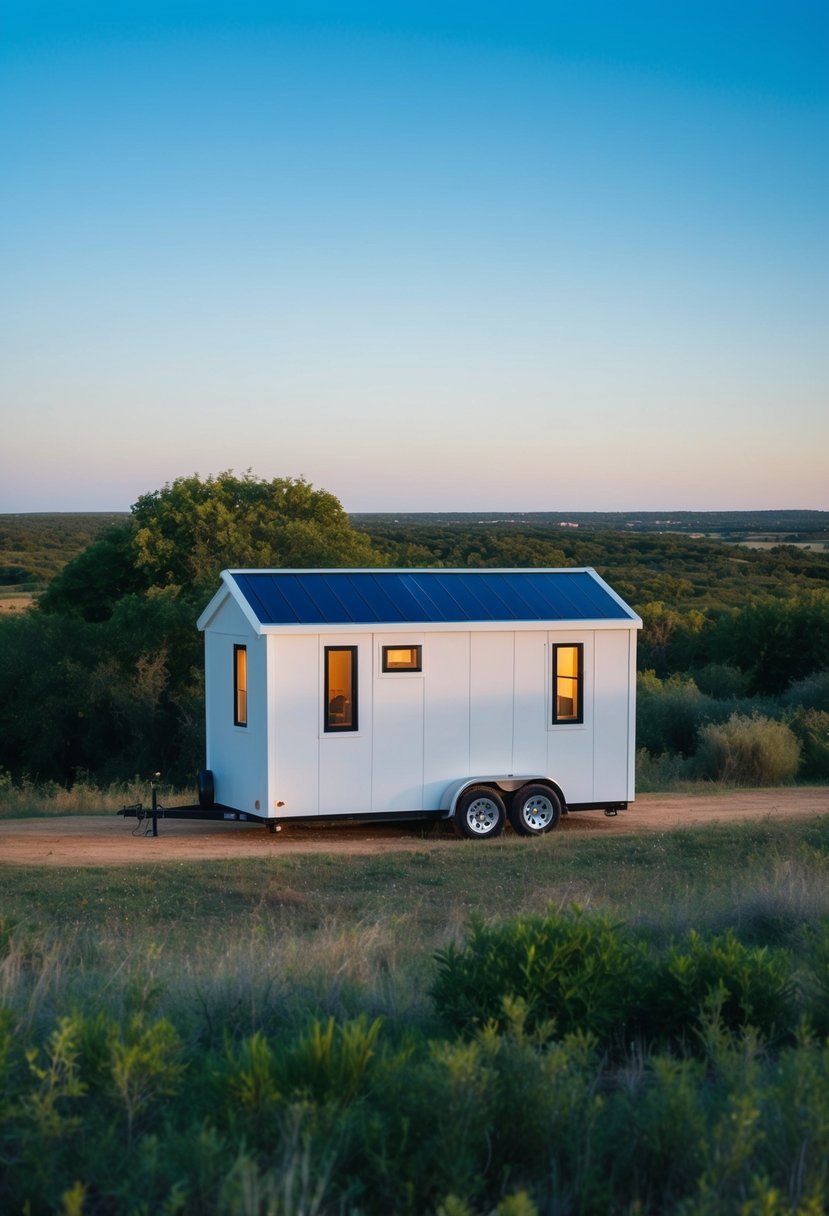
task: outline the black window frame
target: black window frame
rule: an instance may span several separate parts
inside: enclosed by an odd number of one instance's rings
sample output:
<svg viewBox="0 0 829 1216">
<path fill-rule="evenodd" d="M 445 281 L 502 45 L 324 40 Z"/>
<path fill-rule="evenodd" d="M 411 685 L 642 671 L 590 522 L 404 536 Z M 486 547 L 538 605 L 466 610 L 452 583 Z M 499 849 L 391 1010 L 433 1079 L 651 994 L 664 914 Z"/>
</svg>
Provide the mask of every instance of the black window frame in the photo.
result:
<svg viewBox="0 0 829 1216">
<path fill-rule="evenodd" d="M 584 644 L 580 642 L 560 642 L 552 645 L 552 725 L 559 726 L 584 724 Z M 565 649 L 571 650 L 576 649 L 578 658 L 577 671 L 575 679 L 576 687 L 576 714 L 565 717 L 559 717 L 557 712 L 558 692 L 558 652 Z"/>
<path fill-rule="evenodd" d="M 382 644 L 381 665 L 382 674 L 398 674 L 423 673 L 422 644 Z M 416 652 L 416 666 L 402 666 L 388 667 L 388 651 L 408 650 Z"/>
<path fill-rule="evenodd" d="M 247 728 L 249 719 L 248 708 L 248 685 L 249 671 L 247 651 L 247 646 L 243 644 L 234 644 L 233 651 L 233 705 L 234 725 L 243 728 Z M 239 654 L 244 653 L 244 688 L 240 690 L 239 675 Z M 240 691 L 244 692 L 244 718 L 239 715 L 240 702 Z"/>
<path fill-rule="evenodd" d="M 329 733 L 356 733 L 359 729 L 358 700 L 358 647 L 345 645 L 324 646 L 324 732 Z M 334 652 L 350 652 L 352 657 L 351 664 L 351 700 L 352 710 L 351 721 L 348 725 L 332 723 L 330 719 L 330 670 L 329 655 Z"/>
</svg>

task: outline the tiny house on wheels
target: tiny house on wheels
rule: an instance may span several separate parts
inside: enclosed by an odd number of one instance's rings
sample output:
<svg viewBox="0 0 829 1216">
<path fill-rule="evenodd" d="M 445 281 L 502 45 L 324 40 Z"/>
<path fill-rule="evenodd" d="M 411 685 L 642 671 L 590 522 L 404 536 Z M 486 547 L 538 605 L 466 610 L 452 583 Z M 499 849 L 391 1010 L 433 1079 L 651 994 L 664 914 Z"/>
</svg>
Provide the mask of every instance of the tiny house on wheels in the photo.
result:
<svg viewBox="0 0 829 1216">
<path fill-rule="evenodd" d="M 515 831 L 530 836 L 555 828 L 562 813 L 587 809 L 622 810 L 634 797 L 635 646 L 641 620 L 592 569 L 450 570 L 224 570 L 220 588 L 197 622 L 205 636 L 207 768 L 199 776 L 199 806 L 228 811 L 227 818 L 260 819 L 274 829 L 279 820 L 314 817 L 427 816 L 451 818 L 464 835 L 478 840 L 498 835 L 508 817 Z"/>
</svg>

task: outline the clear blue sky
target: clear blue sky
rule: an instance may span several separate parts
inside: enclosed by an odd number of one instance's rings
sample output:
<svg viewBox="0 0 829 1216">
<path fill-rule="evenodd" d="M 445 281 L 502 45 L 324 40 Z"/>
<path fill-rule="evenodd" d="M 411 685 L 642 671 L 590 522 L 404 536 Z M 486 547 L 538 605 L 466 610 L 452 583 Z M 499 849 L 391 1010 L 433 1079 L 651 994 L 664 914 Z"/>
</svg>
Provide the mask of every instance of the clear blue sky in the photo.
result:
<svg viewBox="0 0 829 1216">
<path fill-rule="evenodd" d="M 468 2 L 212 3 L 208 0 L 0 0 L 0 424 L 0 511 L 120 509 L 179 475 L 250 469 L 264 477 L 301 475 L 338 495 L 348 510 L 542 510 L 829 507 L 829 10 L 823 0 Z"/>
</svg>

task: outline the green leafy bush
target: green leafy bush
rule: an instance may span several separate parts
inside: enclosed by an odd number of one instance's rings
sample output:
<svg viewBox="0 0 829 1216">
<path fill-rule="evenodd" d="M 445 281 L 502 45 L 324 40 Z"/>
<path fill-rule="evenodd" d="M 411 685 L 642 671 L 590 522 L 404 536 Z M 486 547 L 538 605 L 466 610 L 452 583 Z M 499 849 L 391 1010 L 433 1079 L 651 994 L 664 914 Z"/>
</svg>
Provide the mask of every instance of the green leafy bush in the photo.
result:
<svg viewBox="0 0 829 1216">
<path fill-rule="evenodd" d="M 731 929 L 707 940 L 693 929 L 684 943 L 671 947 L 664 963 L 653 1011 L 655 1015 L 654 1028 L 663 1036 L 684 1037 L 698 1029 L 703 1020 L 713 1009 L 725 1030 L 736 1031 L 751 1026 L 766 1037 L 787 1035 L 795 1021 L 793 972 L 790 957 L 785 951 L 743 945 Z"/>
<path fill-rule="evenodd" d="M 732 714 L 725 723 L 711 723 L 701 729 L 696 756 L 698 775 L 706 779 L 723 781 L 739 785 L 777 785 L 792 781 L 797 774 L 800 763 L 800 744 L 790 728 L 783 723 L 759 716 Z"/>
<path fill-rule="evenodd" d="M 728 663 L 712 663 L 694 670 L 691 674 L 696 685 L 702 693 L 720 700 L 727 700 L 747 696 L 749 689 L 748 677 L 738 668 Z"/>
<path fill-rule="evenodd" d="M 588 916 L 576 907 L 565 913 L 552 912 L 543 917 L 520 918 L 498 926 L 475 925 L 464 948 L 451 946 L 437 954 L 438 975 L 431 992 L 438 1012 L 451 1025 L 469 1033 L 491 1021 L 500 1027 L 508 1023 L 509 1002 L 518 997 L 526 1006 L 526 1026 L 536 1030 L 551 1023 L 559 1037 L 575 1031 L 591 1032 L 604 1039 L 630 1026 L 647 1003 L 653 970 L 645 945 L 629 939 L 618 924 L 606 915 Z"/>
<path fill-rule="evenodd" d="M 829 712 L 829 670 L 822 670 L 814 673 L 800 680 L 793 682 L 787 689 L 783 699 L 786 705 L 815 709 Z"/>
<path fill-rule="evenodd" d="M 807 780 L 822 781 L 829 779 L 829 711 L 814 709 L 800 708 L 787 718 L 787 723 L 800 744 L 802 755 L 799 776 Z"/>
<path fill-rule="evenodd" d="M 673 675 L 661 681 L 652 670 L 639 674 L 637 685 L 637 742 L 652 754 L 674 753 L 684 756 L 691 755 L 695 750 L 698 732 L 704 724 L 723 715 L 724 709 L 714 698 L 704 696 L 690 676 Z"/>
</svg>

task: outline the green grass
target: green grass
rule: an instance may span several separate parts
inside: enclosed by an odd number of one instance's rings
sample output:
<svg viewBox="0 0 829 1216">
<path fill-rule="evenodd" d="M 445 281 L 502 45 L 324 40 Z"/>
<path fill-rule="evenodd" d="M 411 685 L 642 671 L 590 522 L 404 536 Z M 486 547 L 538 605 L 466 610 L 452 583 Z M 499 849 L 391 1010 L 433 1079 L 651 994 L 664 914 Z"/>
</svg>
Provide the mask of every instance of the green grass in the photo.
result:
<svg viewBox="0 0 829 1216">
<path fill-rule="evenodd" d="M 707 942 L 731 930 L 747 949 L 787 952 L 804 995 L 829 1016 L 829 815 L 810 821 L 737 824 L 627 838 L 567 836 L 449 844 L 424 834 L 422 851 L 369 856 L 306 855 L 109 868 L 0 867 L 0 1209 L 39 1212 L 319 1213 L 550 1216 L 565 1213 L 822 1213 L 829 1199 L 829 1047 L 793 1026 L 773 1048 L 749 1030 L 725 1027 L 714 1007 L 684 1050 L 556 1037 L 524 1030 L 520 1003 L 505 1011 L 503 1025 L 469 1040 L 453 1035 L 429 996 L 438 972 L 437 951 L 467 943 L 471 928 L 580 904 L 589 918 L 605 912 L 660 958 L 695 928 Z"/>
<path fill-rule="evenodd" d="M 422 851 L 381 855 L 297 855 L 227 861 L 161 863 L 132 868 L 49 868 L 1 866 L 2 912 L 38 934 L 56 928 L 121 939 L 139 933 L 144 941 L 162 934 L 166 945 L 183 950 L 259 933 L 280 944 L 287 934 L 306 941 L 334 926 L 343 933 L 376 924 L 396 926 L 400 951 L 411 959 L 423 958 L 449 937 L 460 935 L 472 919 L 495 920 L 577 902 L 588 908 L 609 909 L 626 920 L 679 930 L 687 925 L 719 927 L 725 920 L 744 917 L 757 899 L 787 910 L 792 917 L 829 911 L 829 817 L 810 822 L 715 825 L 702 830 L 680 830 L 644 836 L 585 839 L 560 833 L 538 839 L 437 843 L 424 836 Z"/>
</svg>

